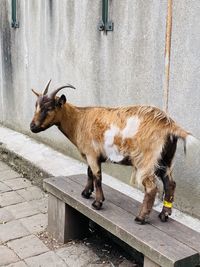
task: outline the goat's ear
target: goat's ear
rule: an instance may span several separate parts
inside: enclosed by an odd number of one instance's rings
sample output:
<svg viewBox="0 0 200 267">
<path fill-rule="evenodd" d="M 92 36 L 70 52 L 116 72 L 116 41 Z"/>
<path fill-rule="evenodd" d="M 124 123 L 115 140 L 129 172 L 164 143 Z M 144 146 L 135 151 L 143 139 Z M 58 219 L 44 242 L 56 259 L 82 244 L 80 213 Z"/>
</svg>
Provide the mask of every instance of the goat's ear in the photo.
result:
<svg viewBox="0 0 200 267">
<path fill-rule="evenodd" d="M 58 100 L 57 104 L 59 105 L 57 106 L 61 106 L 60 107 L 66 103 L 66 99 L 65 95 L 61 95 Z"/>
</svg>

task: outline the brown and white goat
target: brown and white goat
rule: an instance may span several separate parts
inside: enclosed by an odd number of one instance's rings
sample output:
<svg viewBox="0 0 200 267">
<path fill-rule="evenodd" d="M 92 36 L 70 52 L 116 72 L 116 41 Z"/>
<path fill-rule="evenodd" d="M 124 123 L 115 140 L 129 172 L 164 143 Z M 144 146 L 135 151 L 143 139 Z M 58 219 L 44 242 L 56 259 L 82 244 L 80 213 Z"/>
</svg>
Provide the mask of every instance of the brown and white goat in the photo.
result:
<svg viewBox="0 0 200 267">
<path fill-rule="evenodd" d="M 83 158 L 87 161 L 88 167 L 88 179 L 87 184 L 82 193 L 82 197 L 89 198 L 95 187 L 96 191 L 96 197 L 92 205 L 95 209 L 100 209 L 104 200 L 105 200 L 102 187 L 101 163 L 107 161 L 119 164 L 132 165 L 136 173 L 135 178 L 138 183 L 143 185 L 145 190 L 145 196 L 138 215 L 135 220 L 143 224 L 150 213 L 152 209 L 157 191 L 157 187 L 156 182 L 157 178 L 162 180 L 164 187 L 164 201 L 163 208 L 159 216 L 162 221 L 166 221 L 168 217 L 171 213 L 172 203 L 174 199 L 175 183 L 172 178 L 172 162 L 176 149 L 178 138 L 184 139 L 185 146 L 196 141 L 194 137 L 178 125 L 165 113 L 156 107 L 146 106 L 133 106 L 117 108 L 97 107 L 78 107 L 66 102 L 66 98 L 63 94 L 59 97 L 55 95 L 62 89 L 66 87 L 75 88 L 70 85 L 63 86 L 55 90 L 48 96 L 49 81 L 42 95 L 33 90 L 37 97 L 36 108 L 34 116 L 30 126 L 31 131 L 35 133 L 41 132 L 54 125 L 77 147 Z"/>
</svg>

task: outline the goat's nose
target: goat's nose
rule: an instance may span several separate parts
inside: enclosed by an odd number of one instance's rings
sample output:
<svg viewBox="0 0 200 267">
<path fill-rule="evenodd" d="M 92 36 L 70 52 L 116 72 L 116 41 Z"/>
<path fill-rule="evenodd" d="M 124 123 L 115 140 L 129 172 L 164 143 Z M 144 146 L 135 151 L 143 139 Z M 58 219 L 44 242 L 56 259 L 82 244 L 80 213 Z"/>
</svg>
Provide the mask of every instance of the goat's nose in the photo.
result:
<svg viewBox="0 0 200 267">
<path fill-rule="evenodd" d="M 30 125 L 30 129 L 33 133 L 35 131 L 36 127 L 35 123 L 33 122 L 31 122 Z"/>
</svg>

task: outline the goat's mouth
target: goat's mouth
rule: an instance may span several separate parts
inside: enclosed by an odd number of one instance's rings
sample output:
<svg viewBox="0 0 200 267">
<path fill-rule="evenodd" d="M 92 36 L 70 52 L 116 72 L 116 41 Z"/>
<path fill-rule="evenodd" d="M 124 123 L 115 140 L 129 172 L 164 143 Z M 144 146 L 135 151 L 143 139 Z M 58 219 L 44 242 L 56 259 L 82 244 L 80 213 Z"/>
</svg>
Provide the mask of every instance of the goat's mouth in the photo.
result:
<svg viewBox="0 0 200 267">
<path fill-rule="evenodd" d="M 33 122 L 31 122 L 30 126 L 30 130 L 34 133 L 38 133 L 42 131 L 44 131 L 44 127 L 42 127 L 38 125 L 37 125 Z"/>
<path fill-rule="evenodd" d="M 41 126 L 36 126 L 35 124 L 31 123 L 30 126 L 30 130 L 34 133 L 38 133 L 44 131 L 52 126 L 53 125 L 49 125 L 45 127 Z"/>
<path fill-rule="evenodd" d="M 45 130 L 45 129 L 41 127 L 31 126 L 30 129 L 33 133 L 38 133 Z"/>
</svg>

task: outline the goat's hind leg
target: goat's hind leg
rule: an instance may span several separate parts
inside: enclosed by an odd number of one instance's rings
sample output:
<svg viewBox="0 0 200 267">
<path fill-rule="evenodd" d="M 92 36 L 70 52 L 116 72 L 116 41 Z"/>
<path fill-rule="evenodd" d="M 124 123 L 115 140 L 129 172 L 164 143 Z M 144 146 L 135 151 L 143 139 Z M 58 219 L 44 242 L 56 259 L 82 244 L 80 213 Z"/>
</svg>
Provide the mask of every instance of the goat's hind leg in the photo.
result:
<svg viewBox="0 0 200 267">
<path fill-rule="evenodd" d="M 161 158 L 159 161 L 158 165 L 159 165 L 155 172 L 156 176 L 160 177 L 163 183 L 164 193 L 164 198 L 163 207 L 161 212 L 159 215 L 159 217 L 162 222 L 166 222 L 168 220 L 168 216 L 171 215 L 172 211 L 172 203 L 174 200 L 174 196 L 175 192 L 176 184 L 173 180 L 172 175 L 172 161 L 174 157 L 176 151 L 177 143 L 177 137 L 173 136 L 168 136 L 166 140 L 165 145 L 161 154 Z"/>
<path fill-rule="evenodd" d="M 172 204 L 174 200 L 174 197 L 176 185 L 175 181 L 173 181 L 171 177 L 167 175 L 161 180 L 163 180 L 164 190 L 164 196 L 163 207 L 161 213 L 160 212 L 159 217 L 162 222 L 166 222 L 168 219 L 169 215 L 171 215 L 172 211 Z"/>
<path fill-rule="evenodd" d="M 144 185 L 145 189 L 145 194 L 144 198 L 140 211 L 138 215 L 135 219 L 135 221 L 141 224 L 145 224 L 146 223 L 146 219 L 148 218 L 153 206 L 155 199 L 157 191 L 157 187 L 155 181 L 155 177 L 154 175 L 152 176 L 148 176 L 145 178 L 144 179 L 142 183 Z"/>
<path fill-rule="evenodd" d="M 89 199 L 91 195 L 94 190 L 94 179 L 92 171 L 90 167 L 88 167 L 88 172 L 87 170 L 88 178 L 87 183 L 85 188 L 82 192 L 82 196 L 85 198 Z"/>
</svg>

